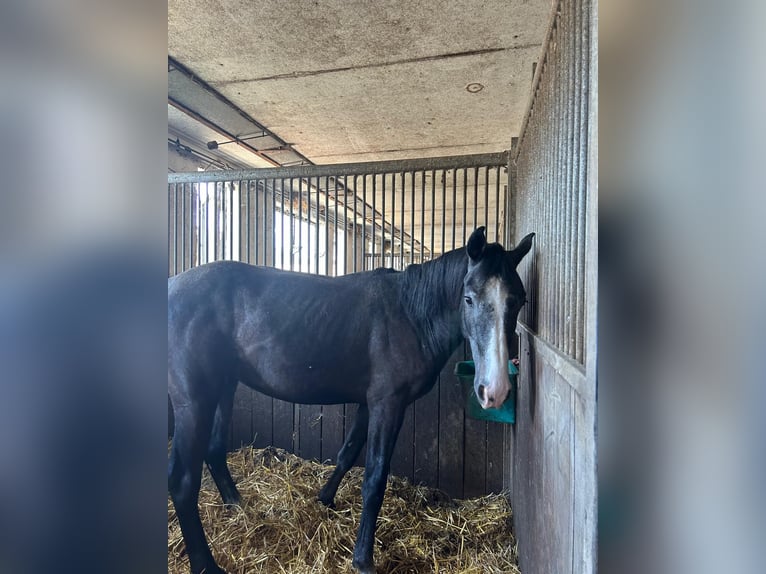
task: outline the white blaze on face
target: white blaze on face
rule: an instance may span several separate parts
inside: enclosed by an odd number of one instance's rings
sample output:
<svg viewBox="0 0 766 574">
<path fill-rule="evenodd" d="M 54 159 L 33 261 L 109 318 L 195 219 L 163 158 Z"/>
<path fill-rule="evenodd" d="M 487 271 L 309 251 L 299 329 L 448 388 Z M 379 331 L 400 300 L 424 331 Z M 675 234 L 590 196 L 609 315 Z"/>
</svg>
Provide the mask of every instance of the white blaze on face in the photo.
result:
<svg viewBox="0 0 766 574">
<path fill-rule="evenodd" d="M 482 349 L 481 356 L 483 364 L 477 387 L 483 386 L 483 392 L 476 393 L 483 408 L 499 408 L 505 400 L 510 389 L 508 374 L 508 343 L 503 322 L 507 297 L 507 291 L 499 279 L 493 278 L 485 286 L 487 302 L 491 304 L 493 311 L 491 319 L 493 323 L 490 336 L 486 347 Z"/>
</svg>

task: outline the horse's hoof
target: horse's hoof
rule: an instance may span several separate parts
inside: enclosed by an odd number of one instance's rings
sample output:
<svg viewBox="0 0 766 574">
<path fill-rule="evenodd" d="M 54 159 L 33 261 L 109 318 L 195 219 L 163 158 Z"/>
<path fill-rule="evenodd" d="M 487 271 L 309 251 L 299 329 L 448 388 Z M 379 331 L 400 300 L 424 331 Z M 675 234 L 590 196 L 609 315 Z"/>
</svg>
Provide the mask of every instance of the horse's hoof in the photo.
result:
<svg viewBox="0 0 766 574">
<path fill-rule="evenodd" d="M 317 499 L 318 501 L 328 508 L 332 510 L 336 510 L 336 506 L 333 499 L 328 500 L 324 499 L 320 496 L 318 496 Z"/>
</svg>

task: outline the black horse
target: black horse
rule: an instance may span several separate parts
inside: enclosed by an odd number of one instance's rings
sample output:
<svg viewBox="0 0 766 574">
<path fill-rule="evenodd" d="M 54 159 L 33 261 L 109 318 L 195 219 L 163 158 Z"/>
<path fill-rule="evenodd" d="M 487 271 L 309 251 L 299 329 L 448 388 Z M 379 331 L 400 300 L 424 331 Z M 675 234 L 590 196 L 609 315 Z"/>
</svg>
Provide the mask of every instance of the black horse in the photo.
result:
<svg viewBox="0 0 766 574">
<path fill-rule="evenodd" d="M 483 407 L 500 407 L 508 394 L 508 345 L 526 294 L 515 267 L 530 249 L 534 233 L 525 237 L 514 250 L 506 251 L 499 243 L 487 244 L 483 226 L 472 233 L 465 248 L 455 249 L 428 263 L 410 266 L 403 272 L 379 270 L 333 278 L 281 271 L 229 261 L 211 263 L 187 271 L 168 280 L 168 384 L 175 417 L 175 430 L 169 464 L 169 489 L 185 541 L 192 574 L 224 572 L 216 564 L 205 537 L 197 506 L 203 460 L 209 469 L 225 504 L 238 504 L 240 497 L 227 467 L 225 445 L 236 385 L 240 382 L 273 397 L 299 403 L 320 404 L 359 403 L 358 416 L 339 453 L 336 468 L 317 498 L 331 506 L 340 483 L 367 440 L 368 446 L 363 485 L 363 509 L 352 563 L 361 573 L 374 573 L 373 540 L 390 466 L 390 460 L 406 406 L 432 389 L 442 368 L 463 339 L 469 339 L 476 365 L 475 390 Z"/>
</svg>

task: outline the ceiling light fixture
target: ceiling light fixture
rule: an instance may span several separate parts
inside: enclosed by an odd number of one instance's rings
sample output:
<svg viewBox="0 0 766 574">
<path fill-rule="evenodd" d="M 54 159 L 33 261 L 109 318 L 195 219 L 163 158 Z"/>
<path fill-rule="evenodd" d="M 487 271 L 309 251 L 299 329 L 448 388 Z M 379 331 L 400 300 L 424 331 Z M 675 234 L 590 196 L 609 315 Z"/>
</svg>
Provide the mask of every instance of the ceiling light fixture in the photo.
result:
<svg viewBox="0 0 766 574">
<path fill-rule="evenodd" d="M 483 90 L 485 86 L 480 83 L 469 83 L 466 87 L 465 89 L 470 93 L 477 93 Z"/>
</svg>

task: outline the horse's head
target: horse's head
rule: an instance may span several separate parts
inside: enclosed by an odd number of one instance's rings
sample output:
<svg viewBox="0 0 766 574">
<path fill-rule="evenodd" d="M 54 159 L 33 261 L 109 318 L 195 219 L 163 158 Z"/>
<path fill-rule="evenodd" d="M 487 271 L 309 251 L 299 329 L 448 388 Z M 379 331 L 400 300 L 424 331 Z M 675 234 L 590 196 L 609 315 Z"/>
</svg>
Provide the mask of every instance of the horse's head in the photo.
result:
<svg viewBox="0 0 766 574">
<path fill-rule="evenodd" d="M 514 250 L 506 251 L 499 243 L 487 244 L 484 227 L 480 227 L 472 233 L 467 244 L 468 268 L 464 281 L 462 311 L 462 332 L 470 344 L 476 367 L 474 382 L 474 389 L 482 408 L 498 408 L 504 403 L 510 389 L 508 373 L 509 348 L 516 325 L 518 314 L 526 299 L 525 289 L 516 270 L 517 265 L 530 249 L 534 233 L 525 236 Z"/>
</svg>

